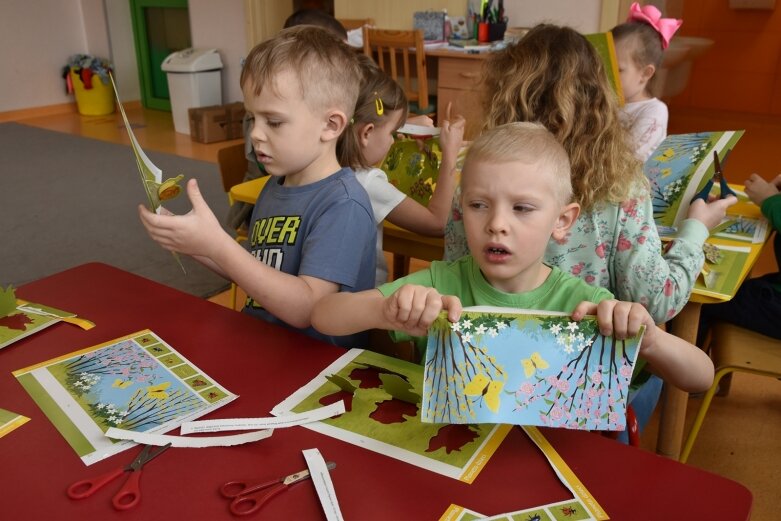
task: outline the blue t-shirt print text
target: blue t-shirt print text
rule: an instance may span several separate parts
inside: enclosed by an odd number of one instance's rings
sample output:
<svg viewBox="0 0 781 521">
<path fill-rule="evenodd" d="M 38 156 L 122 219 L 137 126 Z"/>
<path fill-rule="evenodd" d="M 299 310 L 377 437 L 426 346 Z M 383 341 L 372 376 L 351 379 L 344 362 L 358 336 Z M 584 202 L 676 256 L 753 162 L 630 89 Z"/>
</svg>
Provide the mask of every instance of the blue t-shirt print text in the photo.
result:
<svg viewBox="0 0 781 521">
<path fill-rule="evenodd" d="M 251 250 L 256 258 L 270 267 L 281 270 L 284 251 L 283 245 L 295 245 L 301 222 L 301 216 L 275 216 L 258 219 L 255 223 L 250 235 L 250 242 Z"/>
</svg>

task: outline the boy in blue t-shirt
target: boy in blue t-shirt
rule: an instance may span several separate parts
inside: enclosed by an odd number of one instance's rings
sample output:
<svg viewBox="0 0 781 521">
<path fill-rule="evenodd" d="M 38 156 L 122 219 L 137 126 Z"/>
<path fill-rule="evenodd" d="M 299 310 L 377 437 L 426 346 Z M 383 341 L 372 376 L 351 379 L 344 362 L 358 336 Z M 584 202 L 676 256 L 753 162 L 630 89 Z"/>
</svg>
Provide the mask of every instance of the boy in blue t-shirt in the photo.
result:
<svg viewBox="0 0 781 521">
<path fill-rule="evenodd" d="M 396 330 L 413 337 L 425 336 L 430 325 L 442 310 L 446 310 L 450 321 L 457 322 L 463 305 L 522 306 L 526 308 L 569 312 L 575 322 L 588 313 L 596 314 L 601 333 L 622 338 L 635 335 L 642 325 L 646 326 L 639 355 L 668 382 L 690 392 L 707 389 L 713 381 L 713 365 L 708 356 L 697 347 L 658 328 L 646 309 L 641 304 L 616 301 L 605 289 L 589 286 L 585 281 L 544 264 L 543 259 L 548 240 L 563 238 L 578 216 L 580 206 L 572 201 L 569 161 L 565 150 L 552 134 L 537 123 L 510 123 L 485 131 L 469 148 L 461 176 L 463 219 L 470 255 L 452 262 L 434 262 L 430 268 L 372 290 L 351 294 L 327 295 L 315 305 L 311 322 L 318 330 L 332 334 L 343 334 L 370 329 Z"/>
<path fill-rule="evenodd" d="M 315 302 L 325 295 L 342 291 L 360 291 L 374 287 L 376 229 L 368 197 L 350 169 L 340 167 L 335 152 L 337 139 L 350 121 L 360 85 L 360 71 L 356 55 L 346 44 L 323 29 L 311 26 L 301 26 L 283 30 L 276 36 L 256 46 L 248 55 L 240 79 L 247 112 L 252 120 L 251 140 L 258 161 L 272 177 L 259 195 L 250 224 L 248 252 L 225 232 L 203 199 L 194 180 L 188 181 L 187 190 L 193 209 L 185 215 L 157 215 L 140 206 L 140 216 L 151 237 L 166 249 L 190 255 L 219 274 L 236 282 L 249 296 L 244 312 L 271 322 L 282 324 L 346 347 L 359 346 L 363 339 L 355 336 L 340 338 L 322 335 L 310 327 L 310 313 Z"/>
</svg>

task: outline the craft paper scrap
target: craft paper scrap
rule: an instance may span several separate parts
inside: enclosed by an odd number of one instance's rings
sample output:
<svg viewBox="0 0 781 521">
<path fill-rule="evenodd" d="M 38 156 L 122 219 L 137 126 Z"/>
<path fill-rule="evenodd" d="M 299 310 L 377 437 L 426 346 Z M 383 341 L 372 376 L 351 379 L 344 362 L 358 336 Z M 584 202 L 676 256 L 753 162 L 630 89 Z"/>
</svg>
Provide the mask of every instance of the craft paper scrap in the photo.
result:
<svg viewBox="0 0 781 521">
<path fill-rule="evenodd" d="M 725 163 L 728 154 L 742 136 L 744 131 L 720 131 L 670 135 L 662 142 L 646 161 L 643 166 L 644 172 L 650 183 L 655 223 L 660 227 L 677 227 L 687 216 L 689 207 L 693 198 L 714 175 L 713 152 L 718 151 L 722 166 L 726 167 Z"/>
<path fill-rule="evenodd" d="M 345 412 L 344 400 L 333 404 L 299 414 L 291 414 L 277 417 L 263 418 L 247 418 L 225 419 L 205 420 L 182 423 L 180 430 L 181 434 L 243 430 L 269 429 L 291 427 L 296 426 L 337 416 Z"/>
<path fill-rule="evenodd" d="M 186 448 L 226 447 L 255 442 L 270 437 L 273 433 L 273 429 L 260 430 L 242 434 L 214 437 L 190 437 L 155 434 L 125 430 L 110 427 L 104 435 L 109 438 L 132 441 L 136 443 L 158 446 L 163 446 L 169 444 L 173 447 Z"/>
<path fill-rule="evenodd" d="M 711 231 L 711 235 L 722 238 L 760 244 L 765 242 L 771 230 L 766 219 L 762 217 L 756 218 L 729 215 L 723 219 L 721 223 Z"/>
<path fill-rule="evenodd" d="M 4 436 L 28 422 L 30 418 L 21 415 L 4 409 L 0 409 L 0 438 Z"/>
<path fill-rule="evenodd" d="M 344 399 L 346 412 L 337 417 L 303 425 L 304 427 L 452 478 L 471 483 L 488 462 L 511 427 L 507 425 L 449 425 L 425 424 L 420 421 L 420 398 L 422 391 L 423 366 L 373 352 L 352 348 L 327 367 L 316 377 L 270 411 L 276 416 L 310 411 Z"/>
<path fill-rule="evenodd" d="M 601 521 L 610 519 L 604 510 L 597 502 L 554 448 L 536 427 L 523 427 L 525 432 L 545 456 L 560 481 L 570 492 L 574 498 L 488 517 L 458 505 L 451 504 L 439 521 L 470 521 L 476 519 L 498 521 L 536 520 L 540 521 L 583 520 Z"/>
<path fill-rule="evenodd" d="M 315 448 L 313 449 L 307 449 L 302 451 L 322 507 L 328 521 L 343 521 L 343 518 L 328 467 L 319 450 Z"/>
<path fill-rule="evenodd" d="M 430 327 L 426 354 L 421 418 L 423 422 L 462 424 L 491 423 L 546 426 L 594 430 L 624 430 L 626 422 L 626 404 L 629 384 L 638 353 L 643 331 L 637 336 L 623 340 L 601 336 L 595 316 L 575 322 L 566 314 L 504 308 L 474 307 L 465 309 L 457 323 L 450 323 L 443 312 Z"/>
<path fill-rule="evenodd" d="M 93 328 L 95 324 L 76 315 L 76 314 L 20 299 L 15 299 L 11 286 L 5 291 L 0 286 L 0 291 L 10 298 L 14 298 L 11 309 L 0 315 L 0 349 L 5 347 L 21 339 L 40 331 L 61 321 L 73 324 L 85 330 Z"/>
<path fill-rule="evenodd" d="M 705 274 L 696 280 L 695 287 L 700 294 L 722 299 L 729 299 L 734 296 L 741 282 L 747 273 L 753 257 L 757 256 L 758 252 L 753 252 L 750 246 L 733 246 L 722 244 L 718 244 L 717 248 L 721 258 L 717 264 L 706 262 L 703 268 Z"/>
<path fill-rule="evenodd" d="M 452 503 L 442 516 L 439 521 L 526 521 L 530 520 L 539 521 L 554 521 L 565 520 L 588 521 L 598 521 L 599 518 L 593 517 L 583 503 L 576 499 L 570 499 L 537 507 L 500 514 L 493 516 L 486 516 Z"/>
<path fill-rule="evenodd" d="M 579 501 L 587 505 L 591 514 L 595 519 L 602 520 L 610 519 L 604 510 L 596 501 L 590 493 L 564 460 L 550 443 L 536 427 L 527 426 L 522 429 L 544 454 L 561 481 Z"/>
<path fill-rule="evenodd" d="M 15 371 L 14 375 L 87 466 L 135 445 L 127 441 L 115 442 L 105 437 L 104 433 L 113 426 L 136 432 L 163 433 L 180 426 L 184 422 L 200 417 L 228 403 L 238 397 L 221 386 L 150 330 L 144 330 Z"/>
<path fill-rule="evenodd" d="M 172 199 L 179 195 L 182 189 L 178 183 L 185 177 L 181 175 L 162 181 L 162 170 L 152 163 L 139 144 L 134 134 L 119 97 L 113 75 L 109 72 L 109 76 L 115 96 L 134 154 L 141 181 L 149 203 L 150 209 L 159 214 L 161 210 L 161 205 L 163 201 Z M 186 273 L 185 269 L 177 253 L 171 252 L 182 270 Z"/>
</svg>

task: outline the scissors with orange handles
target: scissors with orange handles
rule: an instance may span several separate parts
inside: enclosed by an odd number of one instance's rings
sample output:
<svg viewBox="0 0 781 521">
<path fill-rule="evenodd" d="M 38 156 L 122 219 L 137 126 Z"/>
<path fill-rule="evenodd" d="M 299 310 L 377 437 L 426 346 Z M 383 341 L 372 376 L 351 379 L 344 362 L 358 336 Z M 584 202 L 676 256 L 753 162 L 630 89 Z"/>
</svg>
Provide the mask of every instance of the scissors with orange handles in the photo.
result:
<svg viewBox="0 0 781 521">
<path fill-rule="evenodd" d="M 729 187 L 725 177 L 724 177 L 722 168 L 717 151 L 713 150 L 714 160 L 714 175 L 706 184 L 702 190 L 693 197 L 692 202 L 693 202 L 697 199 L 701 199 L 706 202 L 708 202 L 708 196 L 713 186 L 714 181 L 718 181 L 720 186 L 720 193 L 719 198 L 723 199 L 731 195 L 737 197 L 737 194 Z"/>
<path fill-rule="evenodd" d="M 240 516 L 248 515 L 256 512 L 267 502 L 278 494 L 287 490 L 294 484 L 302 481 L 311 477 L 310 473 L 307 469 L 269 481 L 252 484 L 242 481 L 231 481 L 222 485 L 220 492 L 222 496 L 231 500 L 229 508 L 232 514 Z M 328 462 L 327 467 L 330 471 L 337 465 L 333 462 Z"/>
<path fill-rule="evenodd" d="M 132 462 L 127 466 L 117 468 L 105 474 L 96 477 L 75 482 L 67 490 L 67 495 L 72 499 L 82 499 L 87 498 L 106 485 L 126 472 L 130 473 L 124 484 L 113 498 L 112 503 L 116 510 L 126 510 L 134 508 L 141 500 L 140 487 L 141 470 L 144 465 L 161 454 L 171 446 L 170 443 L 155 450 L 153 446 L 145 445 Z"/>
</svg>

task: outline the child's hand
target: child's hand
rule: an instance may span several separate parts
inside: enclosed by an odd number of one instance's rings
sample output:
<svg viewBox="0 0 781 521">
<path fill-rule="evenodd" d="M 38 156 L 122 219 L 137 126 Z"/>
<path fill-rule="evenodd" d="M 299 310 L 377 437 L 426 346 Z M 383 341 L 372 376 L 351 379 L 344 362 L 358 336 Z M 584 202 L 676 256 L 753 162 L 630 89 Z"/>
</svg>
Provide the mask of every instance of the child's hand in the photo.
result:
<svg viewBox="0 0 781 521">
<path fill-rule="evenodd" d="M 597 320 L 601 334 L 605 336 L 614 336 L 619 340 L 635 336 L 643 325 L 647 326 L 640 349 L 642 354 L 644 347 L 652 346 L 657 328 L 652 318 L 645 307 L 640 304 L 615 300 L 605 300 L 597 304 L 586 301 L 580 303 L 571 315 L 573 320 L 578 321 L 588 314 L 597 316 Z"/>
<path fill-rule="evenodd" d="M 212 258 L 212 251 L 219 246 L 217 236 L 225 234 L 221 226 L 201 195 L 195 179 L 190 179 L 186 186 L 188 197 L 192 205 L 192 210 L 183 216 L 174 215 L 167 211 L 159 215 L 152 212 L 142 205 L 139 205 L 139 213 L 142 223 L 152 239 L 168 250 L 190 255 L 202 256 Z"/>
<path fill-rule="evenodd" d="M 720 224 L 726 214 L 726 209 L 739 201 L 733 196 L 729 196 L 723 199 L 719 199 L 706 202 L 701 199 L 697 199 L 690 205 L 687 217 L 701 221 L 709 230 Z"/>
<path fill-rule="evenodd" d="M 465 120 L 462 115 L 458 115 L 451 117 L 452 102 L 448 102 L 445 118 L 442 122 L 439 141 L 442 152 L 443 160 L 450 160 L 454 169 L 456 160 L 460 147 L 462 146 L 465 126 Z"/>
<path fill-rule="evenodd" d="M 459 299 L 454 296 L 441 296 L 436 289 L 422 286 L 406 284 L 402 286 L 390 296 L 386 298 L 383 304 L 383 315 L 390 325 L 387 329 L 393 329 L 403 331 L 413 336 L 425 336 L 429 327 L 443 309 L 448 310 L 448 319 L 452 322 L 456 322 L 460 317 L 462 307 Z"/>
<path fill-rule="evenodd" d="M 756 174 L 752 174 L 745 182 L 745 191 L 748 196 L 756 205 L 760 206 L 768 197 L 778 194 L 780 190 L 781 180 L 781 175 L 777 176 L 773 181 L 769 182 L 765 181 L 763 178 Z"/>
</svg>

